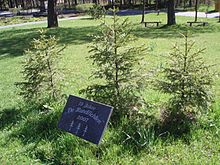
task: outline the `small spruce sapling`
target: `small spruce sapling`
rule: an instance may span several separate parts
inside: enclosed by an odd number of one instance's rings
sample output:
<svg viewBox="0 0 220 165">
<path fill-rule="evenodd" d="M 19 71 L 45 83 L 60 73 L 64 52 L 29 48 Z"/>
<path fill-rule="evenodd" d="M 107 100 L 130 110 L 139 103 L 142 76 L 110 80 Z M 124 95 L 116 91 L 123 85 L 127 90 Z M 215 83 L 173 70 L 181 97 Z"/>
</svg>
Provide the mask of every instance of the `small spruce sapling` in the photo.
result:
<svg viewBox="0 0 220 165">
<path fill-rule="evenodd" d="M 122 21 L 120 21 L 116 14 L 117 10 L 115 8 L 112 10 L 113 14 L 113 24 L 107 24 L 104 22 L 101 27 L 101 31 L 99 35 L 94 36 L 93 45 L 90 50 L 91 54 L 89 58 L 93 61 L 93 65 L 98 69 L 94 72 L 93 71 L 92 77 L 98 79 L 102 79 L 104 83 L 102 84 L 97 84 L 90 86 L 84 91 L 90 99 L 94 99 L 101 102 L 114 106 L 114 110 L 112 118 L 116 121 L 121 117 L 125 115 L 128 115 L 133 106 L 134 108 L 140 100 L 140 89 L 141 71 L 140 62 L 146 49 L 142 47 L 135 47 L 131 45 L 134 44 L 135 38 L 131 33 L 131 24 L 129 24 L 127 19 Z"/>
<path fill-rule="evenodd" d="M 105 17 L 106 11 L 104 7 L 98 4 L 95 4 L 89 9 L 88 14 L 94 19 L 99 19 L 103 17 Z"/>
<path fill-rule="evenodd" d="M 205 62 L 201 56 L 205 49 L 204 48 L 197 50 L 194 49 L 195 42 L 189 41 L 187 34 L 183 35 L 185 40 L 183 45 L 178 47 L 177 43 L 173 48 L 173 52 L 168 55 L 168 63 L 162 70 L 162 77 L 157 82 L 157 89 L 167 94 L 171 94 L 171 97 L 166 108 L 170 115 L 173 115 L 173 120 L 177 121 L 182 114 L 182 121 L 185 115 L 186 119 L 195 119 L 196 114 L 200 113 L 204 110 L 208 110 L 211 104 L 212 100 L 212 95 L 211 91 L 213 82 L 213 75 L 210 70 L 210 65 L 206 65 Z"/>
<path fill-rule="evenodd" d="M 25 81 L 16 83 L 16 85 L 21 89 L 19 94 L 23 97 L 26 102 L 34 103 L 40 105 L 44 104 L 47 101 L 54 101 L 60 96 L 58 83 L 60 76 L 58 73 L 58 66 L 57 68 L 59 58 L 61 54 L 60 53 L 64 48 L 58 47 L 57 39 L 53 36 L 46 36 L 44 31 L 42 30 L 38 39 L 34 39 L 31 43 L 30 49 L 25 50 L 25 60 L 23 64 L 23 69 L 22 73 Z"/>
</svg>

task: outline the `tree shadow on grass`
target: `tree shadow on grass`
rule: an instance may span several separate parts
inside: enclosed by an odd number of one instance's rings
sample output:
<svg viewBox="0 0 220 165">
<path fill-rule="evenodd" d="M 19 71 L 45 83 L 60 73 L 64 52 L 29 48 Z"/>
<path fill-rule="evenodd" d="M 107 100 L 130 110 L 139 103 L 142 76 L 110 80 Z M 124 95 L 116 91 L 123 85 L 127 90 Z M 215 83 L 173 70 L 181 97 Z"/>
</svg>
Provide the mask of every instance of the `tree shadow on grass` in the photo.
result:
<svg viewBox="0 0 220 165">
<path fill-rule="evenodd" d="M 11 29 L 0 33 L 0 59 L 10 57 L 14 57 L 23 55 L 24 50 L 29 48 L 30 43 L 33 38 L 37 38 L 39 35 L 38 31 L 42 28 L 29 28 L 27 29 Z M 216 31 L 220 31 L 218 27 L 211 25 L 203 27 L 191 27 L 183 25 L 177 25 L 169 27 L 164 26 L 159 28 L 145 28 L 141 26 L 137 26 L 133 32 L 135 36 L 142 38 L 175 38 L 179 37 L 179 33 L 183 33 L 189 31 L 194 35 L 202 33 L 212 33 Z M 62 28 L 63 27 L 50 29 L 46 33 L 50 35 L 55 35 L 59 40 L 59 45 L 66 44 L 64 45 L 75 44 L 85 44 L 91 42 L 92 38 L 89 36 L 98 32 L 97 28 L 94 26 L 88 26 L 84 27 Z"/>
<path fill-rule="evenodd" d="M 1 111 L 0 112 L 0 130 L 2 130 L 6 128 L 10 129 L 12 127 L 19 121 L 22 120 L 22 115 L 23 115 L 20 109 L 12 108 L 10 109 L 4 109 Z"/>
<path fill-rule="evenodd" d="M 17 139 L 22 142 L 24 146 L 31 146 L 26 151 L 29 155 L 35 159 L 39 159 L 43 163 L 49 163 L 53 162 L 55 164 L 69 164 L 68 161 L 73 163 L 79 155 L 83 157 L 82 152 L 79 151 L 80 146 L 83 150 L 83 148 L 90 147 L 91 145 L 71 135 L 60 130 L 57 126 L 60 118 L 61 112 L 59 111 L 54 111 L 52 110 L 48 112 L 34 113 L 30 113 L 26 115 L 20 125 L 10 134 L 10 138 Z M 68 160 L 67 155 L 69 155 L 72 157 L 71 160 Z"/>
<path fill-rule="evenodd" d="M 42 146 L 42 142 L 44 144 L 52 143 L 52 142 L 56 143 L 57 139 L 59 139 L 60 135 L 62 135 L 62 131 L 57 128 L 57 124 L 59 120 L 60 113 L 56 111 L 43 112 L 37 113 L 38 112 L 33 112 L 32 113 L 30 109 L 28 109 L 26 114 L 22 116 L 23 118 L 21 122 L 19 124 L 16 129 L 13 130 L 9 136 L 10 139 L 16 139 L 20 141 L 24 146 L 29 146 L 31 143 L 31 147 L 28 147 L 27 151 L 26 151 L 31 157 L 33 156 L 34 160 L 36 157 L 41 160 L 41 161 L 47 163 L 45 162 L 51 161 L 46 158 L 48 155 L 44 152 L 45 148 L 42 149 L 40 146 Z M 13 118 L 11 122 L 13 122 Z"/>
<path fill-rule="evenodd" d="M 170 110 L 164 109 L 166 110 L 162 110 L 160 115 L 160 119 L 157 123 L 155 131 L 156 132 L 156 136 L 161 140 L 166 142 L 167 141 L 173 141 L 180 140 L 184 143 L 186 144 L 190 144 L 190 141 L 192 133 L 193 127 L 196 123 L 196 119 L 193 113 L 185 113 L 180 111 L 178 112 Z"/>
<path fill-rule="evenodd" d="M 14 57 L 23 55 L 24 50 L 29 48 L 30 44 L 31 41 L 39 36 L 39 35 L 38 31 L 42 28 L 33 28 L 29 29 L 13 29 L 5 31 L 1 33 L 0 34 L 0 59 L 3 58 L 10 57 Z M 61 28 L 57 28 L 49 29 L 47 32 L 48 35 L 55 35 L 59 40 L 59 44 L 61 45 L 66 44 L 64 45 L 75 44 L 85 44 L 90 42 L 91 40 L 90 34 L 93 34 L 97 32 L 97 28 L 93 26 L 86 26 L 88 27 Z"/>
<path fill-rule="evenodd" d="M 204 27 L 202 26 L 195 26 L 191 27 L 186 25 L 183 25 L 179 24 L 181 25 L 167 26 L 165 25 L 161 27 L 157 28 L 146 28 L 139 26 L 133 31 L 135 36 L 142 38 L 176 38 L 180 37 L 180 33 L 183 33 L 188 32 L 193 35 L 205 33 L 209 33 L 220 32 L 220 28 L 214 25 L 209 25 Z"/>
<path fill-rule="evenodd" d="M 80 140 L 79 138 L 60 130 L 57 126 L 60 118 L 62 109 L 57 110 L 41 111 L 39 109 L 35 108 L 28 107 L 28 108 L 23 107 L 23 111 L 4 110 L 4 115 L 1 115 L 1 119 L 6 118 L 4 123 L 4 127 L 16 123 L 19 118 L 19 122 L 11 128 L 10 134 L 8 136 L 9 139 L 13 139 L 13 141 L 19 141 L 24 148 L 27 155 L 34 159 L 38 159 L 42 163 L 49 164 L 47 163 L 62 164 L 80 164 L 85 161 L 85 159 L 88 155 L 91 156 L 90 159 L 97 160 L 101 159 L 108 151 L 112 144 L 112 140 L 106 141 L 102 143 L 99 147 L 83 140 Z M 120 151 L 119 155 L 123 155 L 123 151 Z M 92 152 L 84 153 L 89 150 Z"/>
<path fill-rule="evenodd" d="M 163 114 L 163 120 L 152 117 L 147 125 L 139 125 L 135 124 L 135 121 L 130 121 L 124 125 L 122 127 L 120 131 L 117 132 L 119 132 L 118 137 L 114 139 L 114 143 L 121 143 L 125 151 L 132 152 L 132 154 L 137 155 L 142 151 L 149 153 L 150 153 L 155 146 L 160 141 L 164 142 L 164 144 L 169 143 L 175 142 L 176 141 L 180 141 L 187 145 L 190 145 L 191 140 L 192 136 L 193 124 L 195 124 L 195 119 L 189 114 L 186 115 L 182 113 L 178 113 L 177 115 L 175 114 Z"/>
<path fill-rule="evenodd" d="M 55 140 L 53 139 L 57 136 L 53 136 L 59 132 L 60 132 L 57 127 L 57 123 L 59 119 L 59 113 L 51 111 L 52 112 L 37 114 L 31 114 L 31 113 L 25 116 L 22 122 L 22 123 L 17 130 L 14 131 L 11 135 L 11 137 L 15 137 L 20 139 L 24 144 L 27 144 L 31 142 L 37 142 L 45 138 L 45 139 L 50 140 Z"/>
<path fill-rule="evenodd" d="M 131 153 L 138 157 L 141 150 L 147 152 L 151 152 L 151 148 L 155 145 L 158 136 L 155 132 L 155 127 L 154 123 L 150 129 L 143 130 L 140 134 L 134 124 L 134 128 L 131 128 L 131 124 L 127 124 L 120 128 L 111 128 L 111 136 L 106 140 L 98 147 L 87 142 L 62 131 L 57 128 L 57 126 L 61 113 L 60 111 L 52 111 L 37 113 L 33 113 L 28 111 L 21 113 L 18 111 L 9 110 L 5 110 L 4 117 L 2 114 L 1 119 L 6 116 L 11 117 L 10 120 L 6 120 L 4 127 L 11 124 L 14 124 L 14 121 L 20 120 L 19 124 L 13 130 L 9 136 L 13 139 L 18 139 L 25 146 L 33 146 L 28 148 L 26 152 L 35 159 L 39 159 L 43 163 L 49 163 L 53 162 L 55 164 L 76 164 L 83 160 L 88 155 L 84 155 L 84 151 L 91 150 L 92 155 L 93 159 L 103 159 L 108 151 L 111 150 L 112 145 L 122 146 L 117 152 L 117 156 L 121 156 L 125 153 Z M 126 141 L 127 136 L 123 132 L 130 131 L 129 135 L 133 136 L 133 139 L 127 139 Z M 131 131 L 134 131 L 134 134 L 131 134 Z"/>
</svg>

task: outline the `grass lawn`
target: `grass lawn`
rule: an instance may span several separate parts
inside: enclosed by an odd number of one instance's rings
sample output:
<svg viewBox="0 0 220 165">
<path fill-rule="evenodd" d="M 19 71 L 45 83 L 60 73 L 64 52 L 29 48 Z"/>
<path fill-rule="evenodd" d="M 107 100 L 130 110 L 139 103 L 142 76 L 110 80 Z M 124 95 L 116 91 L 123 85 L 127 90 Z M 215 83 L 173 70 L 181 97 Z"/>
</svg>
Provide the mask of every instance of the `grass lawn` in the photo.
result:
<svg viewBox="0 0 220 165">
<path fill-rule="evenodd" d="M 218 164 L 220 159 L 220 78 L 216 76 L 215 83 L 213 91 L 216 96 L 212 111 L 201 117 L 198 122 L 192 129 L 191 133 L 181 138 L 175 139 L 171 137 L 166 138 L 156 137 L 147 138 L 149 144 L 137 152 L 133 151 L 133 146 L 123 143 L 122 135 L 124 131 L 122 127 L 114 128 L 110 125 L 105 133 L 103 140 L 99 146 L 93 145 L 67 133 L 61 131 L 57 128 L 57 124 L 64 106 L 60 105 L 55 107 L 56 111 L 52 111 L 45 114 L 34 111 L 27 111 L 22 104 L 22 100 L 17 94 L 17 90 L 14 83 L 21 80 L 21 63 L 24 57 L 23 52 L 28 46 L 31 40 L 38 35 L 37 31 L 42 28 L 46 27 L 46 24 L 22 27 L 0 30 L 0 160 L 1 164 L 98 164 L 193 164 Z M 220 70 L 220 25 L 217 19 L 199 19 L 209 22 L 209 26 L 203 27 L 189 27 L 185 25 L 187 21 L 193 20 L 193 18 L 181 17 L 177 17 L 177 21 L 178 25 L 172 27 L 162 28 L 145 28 L 139 24 L 141 16 L 133 16 L 128 18 L 134 25 L 134 35 L 138 37 L 137 45 L 145 44 L 153 48 L 146 56 L 145 59 L 147 63 L 146 69 L 158 66 L 164 60 L 162 55 L 169 53 L 174 43 L 183 41 L 179 33 L 189 30 L 191 34 L 191 39 L 196 41 L 198 48 L 206 48 L 204 57 L 208 64 L 219 64 L 212 68 L 214 72 Z M 79 95 L 79 90 L 94 82 L 89 77 L 93 68 L 91 62 L 86 58 L 89 55 L 88 50 L 92 39 L 90 35 L 98 32 L 99 21 L 87 19 L 60 21 L 60 28 L 54 29 L 49 29 L 47 33 L 56 35 L 59 39 L 59 45 L 67 45 L 59 65 L 65 70 L 65 87 L 62 93 L 69 94 Z M 164 101 L 164 96 L 156 92 L 150 90 L 146 90 L 145 98 L 152 102 L 158 104 Z M 160 20 L 165 24 L 167 16 L 161 13 L 159 17 L 154 14 L 146 15 L 146 19 L 155 20 Z"/>
<path fill-rule="evenodd" d="M 205 12 L 214 11 L 215 9 L 215 4 L 213 3 L 209 5 L 201 4 L 198 6 L 198 11 L 201 12 Z M 185 10 L 182 6 L 181 8 L 177 8 L 177 9 L 185 11 L 195 11 L 195 7 L 186 7 Z"/>
<path fill-rule="evenodd" d="M 33 17 L 32 17 L 16 16 L 14 17 L 1 17 L 0 20 L 0 26 L 3 26 L 15 24 L 19 24 L 23 23 L 32 22 L 46 20 L 46 18 L 42 17 L 37 18 Z"/>
</svg>

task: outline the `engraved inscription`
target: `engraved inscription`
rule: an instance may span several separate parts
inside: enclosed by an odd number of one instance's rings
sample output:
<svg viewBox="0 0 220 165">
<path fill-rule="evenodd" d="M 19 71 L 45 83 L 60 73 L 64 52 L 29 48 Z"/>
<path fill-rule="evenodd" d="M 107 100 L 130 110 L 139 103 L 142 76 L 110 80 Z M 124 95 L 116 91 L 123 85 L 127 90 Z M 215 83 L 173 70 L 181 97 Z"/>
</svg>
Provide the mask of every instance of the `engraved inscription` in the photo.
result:
<svg viewBox="0 0 220 165">
<path fill-rule="evenodd" d="M 81 116 L 82 115 L 78 115 L 77 119 L 83 121 L 83 122 L 87 122 L 89 119 L 89 118 Z"/>
</svg>

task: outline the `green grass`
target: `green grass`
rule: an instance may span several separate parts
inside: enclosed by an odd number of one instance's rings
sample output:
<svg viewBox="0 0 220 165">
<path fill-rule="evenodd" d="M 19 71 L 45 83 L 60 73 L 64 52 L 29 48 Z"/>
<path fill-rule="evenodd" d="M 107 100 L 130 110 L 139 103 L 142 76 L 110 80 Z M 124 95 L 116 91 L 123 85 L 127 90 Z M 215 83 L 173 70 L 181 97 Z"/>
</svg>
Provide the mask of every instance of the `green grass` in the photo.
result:
<svg viewBox="0 0 220 165">
<path fill-rule="evenodd" d="M 26 26 L 12 29 L 0 30 L 0 154 L 0 160 L 1 164 L 96 164 L 173 164 L 218 164 L 220 159 L 220 136 L 220 81 L 219 77 L 215 77 L 215 85 L 213 90 L 216 96 L 216 103 L 214 103 L 212 111 L 203 116 L 192 129 L 191 133 L 186 135 L 179 139 L 156 137 L 149 139 L 149 143 L 146 147 L 139 150 L 139 152 L 135 152 L 132 145 L 123 143 L 123 131 L 127 131 L 121 127 L 115 128 L 110 125 L 105 133 L 103 140 L 99 146 L 93 145 L 67 133 L 60 131 L 57 127 L 57 123 L 63 109 L 63 105 L 56 105 L 55 110 L 47 113 L 40 113 L 36 112 L 34 107 L 25 108 L 22 104 L 22 100 L 17 94 L 17 90 L 14 83 L 21 80 L 21 63 L 24 57 L 23 52 L 28 46 L 31 40 L 37 36 L 37 31 L 47 25 L 45 24 L 31 26 Z M 194 18 L 181 17 L 177 17 L 178 25 L 172 27 L 162 28 L 145 28 L 139 24 L 140 16 L 133 16 L 129 18 L 131 22 L 135 24 L 134 35 L 138 37 L 137 45 L 143 44 L 150 45 L 154 49 L 146 55 L 147 69 L 157 66 L 164 61 L 162 55 L 169 53 L 174 42 L 182 42 L 179 33 L 187 30 L 191 32 L 191 39 L 196 41 L 198 47 L 206 47 L 206 52 L 204 56 L 208 64 L 220 64 L 220 26 L 215 19 L 202 19 L 209 22 L 209 26 L 205 27 L 189 27 L 184 24 L 188 21 Z M 65 70 L 65 82 L 67 86 L 63 89 L 63 93 L 70 94 L 79 95 L 79 90 L 96 81 L 89 79 L 92 69 L 91 61 L 87 60 L 88 52 L 91 39 L 90 35 L 98 32 L 99 21 L 85 19 L 79 20 L 61 21 L 59 29 L 50 29 L 47 34 L 54 34 L 60 39 L 58 44 L 67 46 L 63 53 L 59 66 Z M 164 101 L 165 97 L 158 93 L 151 90 L 146 90 L 145 97 L 152 102 L 158 104 Z M 162 14 L 159 17 L 154 14 L 146 15 L 146 19 L 159 20 L 165 24 L 166 19 L 166 15 Z M 220 65 L 213 68 L 213 70 L 220 71 Z"/>
<path fill-rule="evenodd" d="M 13 17 L 4 17 L 0 18 L 0 26 L 3 26 L 15 24 L 19 24 L 23 23 L 32 22 L 46 20 L 46 18 L 42 17 L 37 18 L 33 17 L 26 17 L 20 16 L 17 16 Z"/>
<path fill-rule="evenodd" d="M 198 5 L 198 12 L 205 12 L 214 11 L 215 9 L 215 4 L 214 3 L 210 5 L 209 6 L 205 4 L 202 4 Z M 188 11 L 195 11 L 195 7 L 194 6 L 192 7 L 188 7 L 184 8 L 182 7 L 178 7 L 177 10 Z"/>
</svg>

